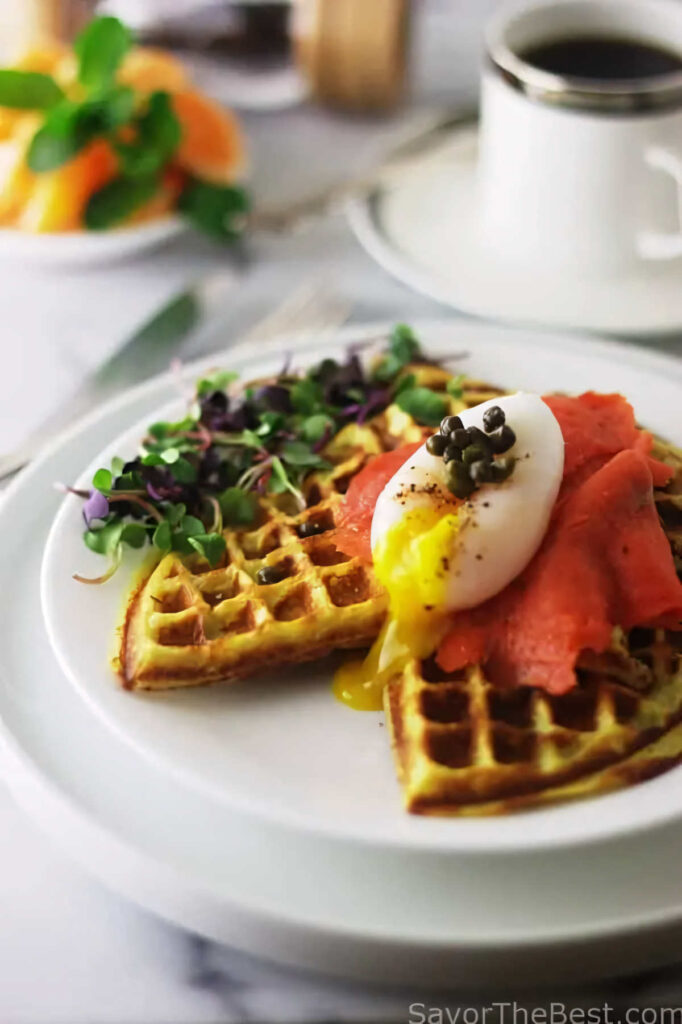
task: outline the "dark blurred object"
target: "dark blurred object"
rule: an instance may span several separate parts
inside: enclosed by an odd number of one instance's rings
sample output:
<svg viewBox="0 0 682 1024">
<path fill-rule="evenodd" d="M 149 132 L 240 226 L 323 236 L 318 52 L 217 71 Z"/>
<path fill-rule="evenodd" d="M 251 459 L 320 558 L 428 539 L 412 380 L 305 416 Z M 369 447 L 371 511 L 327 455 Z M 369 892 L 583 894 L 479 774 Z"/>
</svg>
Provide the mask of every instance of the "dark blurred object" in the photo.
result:
<svg viewBox="0 0 682 1024">
<path fill-rule="evenodd" d="M 230 106 L 243 109 L 281 109 L 301 100 L 306 91 L 302 76 L 293 66 L 289 31 L 292 0 L 102 0 L 100 11 L 115 14 L 132 27 L 141 44 L 172 49 L 188 64 L 194 78 L 206 92 Z"/>
<path fill-rule="evenodd" d="M 314 94 L 320 101 L 335 107 L 351 110 L 386 110 L 394 106 L 400 99 L 404 90 L 409 19 L 409 0 L 295 0 L 294 41 L 297 58 Z"/>
<path fill-rule="evenodd" d="M 141 42 L 164 47 L 225 55 L 233 59 L 261 59 L 265 61 L 286 57 L 289 51 L 289 18 L 291 10 L 291 0 L 193 0 L 181 2 L 158 2 L 145 3 L 139 0 L 133 5 L 130 0 L 112 0 L 107 6 L 133 25 Z"/>
</svg>

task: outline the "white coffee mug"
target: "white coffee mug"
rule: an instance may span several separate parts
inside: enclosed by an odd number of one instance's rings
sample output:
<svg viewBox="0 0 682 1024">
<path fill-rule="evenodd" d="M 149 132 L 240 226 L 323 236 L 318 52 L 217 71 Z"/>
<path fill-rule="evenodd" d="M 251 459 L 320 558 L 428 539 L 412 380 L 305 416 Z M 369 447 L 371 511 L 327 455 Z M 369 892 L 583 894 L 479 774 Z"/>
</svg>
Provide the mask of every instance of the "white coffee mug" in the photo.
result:
<svg viewBox="0 0 682 1024">
<path fill-rule="evenodd" d="M 640 261 L 682 259 L 682 72 L 624 81 L 572 78 L 537 69 L 521 57 L 536 45 L 573 37 L 604 36 L 653 44 L 682 57 L 682 5 L 676 0 L 533 0 L 501 11 L 488 26 L 483 80 L 478 178 L 478 232 L 482 245 L 499 256 L 519 264 L 564 268 L 573 273 L 618 272 Z"/>
</svg>

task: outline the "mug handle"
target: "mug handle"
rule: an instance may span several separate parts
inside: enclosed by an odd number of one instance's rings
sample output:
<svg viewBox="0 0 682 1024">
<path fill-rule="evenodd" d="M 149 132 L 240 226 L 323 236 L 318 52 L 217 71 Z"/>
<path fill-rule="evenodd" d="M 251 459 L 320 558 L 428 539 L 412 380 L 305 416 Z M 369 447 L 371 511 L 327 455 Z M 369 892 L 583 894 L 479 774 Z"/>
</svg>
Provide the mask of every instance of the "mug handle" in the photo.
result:
<svg viewBox="0 0 682 1024">
<path fill-rule="evenodd" d="M 659 146 L 652 146 L 645 151 L 644 158 L 648 166 L 668 174 L 673 178 L 677 186 L 677 213 L 680 229 L 676 232 L 665 233 L 649 232 L 642 233 L 638 239 L 638 248 L 640 255 L 647 259 L 660 261 L 674 259 L 682 256 L 682 158 L 672 151 Z"/>
</svg>

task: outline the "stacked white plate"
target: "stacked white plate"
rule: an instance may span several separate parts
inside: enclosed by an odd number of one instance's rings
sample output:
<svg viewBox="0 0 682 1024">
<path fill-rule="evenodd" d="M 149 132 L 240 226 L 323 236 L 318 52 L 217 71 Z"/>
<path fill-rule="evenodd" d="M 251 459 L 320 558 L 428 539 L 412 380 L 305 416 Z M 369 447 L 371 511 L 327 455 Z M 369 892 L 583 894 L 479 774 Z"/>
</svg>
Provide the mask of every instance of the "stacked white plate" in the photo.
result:
<svg viewBox="0 0 682 1024">
<path fill-rule="evenodd" d="M 22 806 L 73 856 L 111 887 L 182 925 L 246 950 L 287 963 L 378 981 L 434 986 L 569 981 L 641 968 L 679 958 L 682 933 L 682 770 L 676 770 L 626 791 L 592 800 L 499 819 L 457 820 L 410 817 L 403 812 L 382 715 L 352 712 L 331 698 L 329 665 L 320 664 L 233 686 L 136 696 L 117 689 L 108 663 L 113 629 L 130 576 L 131 562 L 105 587 L 84 587 L 70 577 L 102 566 L 82 545 L 79 500 L 56 495 L 54 480 L 84 484 L 113 454 L 132 455 L 146 423 L 181 409 L 169 378 L 160 378 L 130 392 L 59 439 L 11 488 L 0 511 L 0 567 L 5 597 L 0 629 L 0 700 L 2 769 Z M 632 400 L 642 423 L 680 443 L 682 363 L 625 345 L 442 321 L 416 326 L 426 348 L 435 353 L 468 351 L 460 370 L 510 388 L 621 391 Z M 278 369 L 282 358 L 241 351 L 212 358 L 247 377 Z M 376 324 L 339 333 L 338 348 L 383 329 Z M 314 362 L 322 353 L 313 341 L 296 345 L 298 364 Z M 280 353 L 294 344 L 283 338 Z"/>
</svg>

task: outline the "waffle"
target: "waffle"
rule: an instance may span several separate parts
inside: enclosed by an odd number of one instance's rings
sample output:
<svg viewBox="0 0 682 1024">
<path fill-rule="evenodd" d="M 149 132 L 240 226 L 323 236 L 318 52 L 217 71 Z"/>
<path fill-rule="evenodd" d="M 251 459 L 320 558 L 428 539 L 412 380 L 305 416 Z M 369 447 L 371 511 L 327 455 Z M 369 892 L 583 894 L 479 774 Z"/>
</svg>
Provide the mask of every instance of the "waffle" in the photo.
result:
<svg viewBox="0 0 682 1024">
<path fill-rule="evenodd" d="M 343 496 L 351 480 L 371 456 L 410 442 L 422 440 L 430 432 L 394 405 L 364 425 L 349 424 L 332 440 L 323 453 L 333 466 L 330 471 L 310 475 L 304 483 L 305 511 L 292 507 L 290 495 L 270 496 L 260 501 L 258 524 L 246 531 L 225 530 L 227 551 L 220 565 L 212 569 L 198 556 L 166 555 L 134 592 L 126 610 L 116 668 L 126 688 L 159 689 L 238 679 L 272 667 L 314 659 L 336 649 L 368 646 L 379 632 L 387 609 L 386 597 L 370 568 L 358 558 L 348 558 L 337 551 L 327 534 L 334 527 Z M 453 413 L 501 393 L 480 382 L 466 381 L 461 398 L 448 399 Z M 426 365 L 410 368 L 419 384 L 443 391 L 451 375 L 438 367 Z M 256 575 L 263 566 L 276 566 L 285 577 L 278 584 L 258 585 Z M 315 523 L 320 532 L 310 537 L 298 536 L 302 523 Z"/>
<path fill-rule="evenodd" d="M 385 692 L 385 707 L 407 810 L 424 814 L 491 814 L 604 791 L 656 775 L 682 760 L 682 633 L 635 628 L 627 636 L 616 629 L 610 650 L 599 655 L 585 653 L 578 665 L 578 687 L 559 697 L 526 686 L 507 691 L 491 685 L 478 665 L 453 673 L 442 672 L 433 659 L 411 662 L 400 676 L 390 682 Z M 677 470 L 668 487 L 655 492 L 657 507 L 679 571 L 682 575 L 682 453 L 659 441 L 654 453 Z"/>
</svg>

